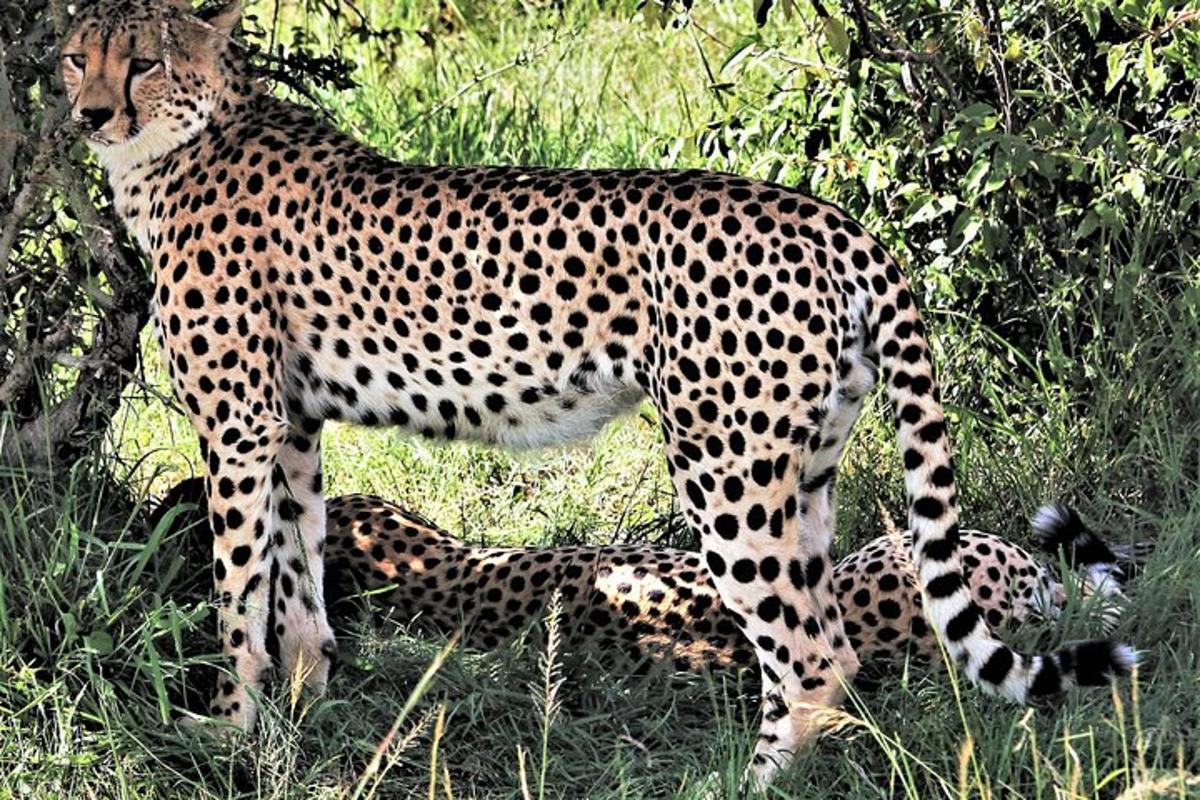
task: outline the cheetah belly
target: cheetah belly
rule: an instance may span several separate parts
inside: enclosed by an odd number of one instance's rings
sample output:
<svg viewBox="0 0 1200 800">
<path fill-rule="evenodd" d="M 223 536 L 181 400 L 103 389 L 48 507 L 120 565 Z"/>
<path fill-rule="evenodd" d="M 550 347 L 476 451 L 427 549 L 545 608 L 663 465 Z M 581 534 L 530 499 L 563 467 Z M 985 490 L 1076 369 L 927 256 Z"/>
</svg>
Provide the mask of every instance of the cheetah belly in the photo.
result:
<svg viewBox="0 0 1200 800">
<path fill-rule="evenodd" d="M 370 425 L 391 425 L 430 437 L 448 439 L 462 438 L 510 448 L 531 448 L 561 444 L 591 438 L 610 420 L 635 408 L 645 394 L 636 383 L 605 372 L 589 371 L 586 380 L 580 380 L 578 371 L 562 370 L 556 375 L 534 376 L 519 383 L 513 380 L 498 388 L 486 381 L 487 370 L 481 365 L 465 364 L 456 369 L 405 369 L 402 357 L 381 355 L 353 363 L 324 362 L 317 366 L 301 357 L 289 360 L 288 405 L 314 418 L 343 420 Z M 431 372 L 443 377 L 431 381 Z"/>
<path fill-rule="evenodd" d="M 560 401 L 551 408 L 533 409 L 523 414 L 515 413 L 484 418 L 484 423 L 471 433 L 472 437 L 484 442 L 510 448 L 533 448 L 557 445 L 589 439 L 595 435 L 611 420 L 634 409 L 645 396 L 640 388 L 615 383 L 611 386 L 588 392 L 568 391 L 559 395 Z"/>
</svg>

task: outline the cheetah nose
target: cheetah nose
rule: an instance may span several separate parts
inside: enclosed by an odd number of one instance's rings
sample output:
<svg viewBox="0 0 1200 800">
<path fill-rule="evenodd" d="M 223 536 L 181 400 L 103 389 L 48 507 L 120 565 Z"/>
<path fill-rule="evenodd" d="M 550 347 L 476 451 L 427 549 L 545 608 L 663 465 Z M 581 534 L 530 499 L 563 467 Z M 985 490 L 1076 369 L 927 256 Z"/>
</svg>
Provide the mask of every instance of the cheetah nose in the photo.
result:
<svg viewBox="0 0 1200 800">
<path fill-rule="evenodd" d="M 93 131 L 98 131 L 112 118 L 114 113 L 111 108 L 99 107 L 81 109 L 80 115 L 87 126 Z"/>
</svg>

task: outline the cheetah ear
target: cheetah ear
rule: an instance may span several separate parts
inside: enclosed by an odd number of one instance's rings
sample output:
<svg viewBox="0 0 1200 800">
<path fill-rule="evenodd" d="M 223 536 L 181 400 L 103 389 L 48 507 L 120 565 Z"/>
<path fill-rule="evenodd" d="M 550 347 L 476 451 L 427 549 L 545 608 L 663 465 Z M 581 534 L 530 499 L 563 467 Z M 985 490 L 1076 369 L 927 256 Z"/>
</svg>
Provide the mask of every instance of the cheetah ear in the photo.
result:
<svg viewBox="0 0 1200 800">
<path fill-rule="evenodd" d="M 224 36 L 230 36 L 240 20 L 242 12 L 241 0 L 230 0 L 223 5 L 211 4 L 204 6 L 196 12 L 196 16 L 210 25 L 220 34 Z"/>
</svg>

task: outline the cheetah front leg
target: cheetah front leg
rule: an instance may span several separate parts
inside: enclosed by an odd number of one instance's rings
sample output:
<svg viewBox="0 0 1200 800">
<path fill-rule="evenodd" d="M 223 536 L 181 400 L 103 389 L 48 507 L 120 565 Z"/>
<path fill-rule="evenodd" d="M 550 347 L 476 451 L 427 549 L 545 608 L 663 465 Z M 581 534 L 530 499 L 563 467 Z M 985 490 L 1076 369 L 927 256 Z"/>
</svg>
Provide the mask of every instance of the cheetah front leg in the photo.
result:
<svg viewBox="0 0 1200 800">
<path fill-rule="evenodd" d="M 326 617 L 323 588 L 324 575 L 323 549 L 326 532 L 320 451 L 321 421 L 308 418 L 292 419 L 289 437 L 281 450 L 273 478 L 276 520 L 274 578 L 273 640 L 278 642 L 280 662 L 287 675 L 318 691 L 323 691 L 328 680 L 335 653 L 334 635 Z"/>
<path fill-rule="evenodd" d="M 219 644 L 231 673 L 220 681 L 210 708 L 211 716 L 248 730 L 256 720 L 253 692 L 259 690 L 272 663 L 267 648 L 271 566 L 276 537 L 276 515 L 273 479 L 290 432 L 274 355 L 278 350 L 275 313 L 265 306 L 243 311 L 233 324 L 222 315 L 195 315 L 191 310 L 203 305 L 207 284 L 189 287 L 163 285 L 160 275 L 155 329 L 173 387 L 198 435 L 207 475 L 206 489 L 213 542 L 213 573 Z"/>
<path fill-rule="evenodd" d="M 270 478 L 279 452 L 287 437 L 288 424 L 279 417 L 231 407 L 229 412 L 217 412 L 226 422 L 200 441 L 208 467 L 209 522 L 213 533 L 213 566 L 218 638 L 233 674 L 220 680 L 209 714 L 246 730 L 254 726 L 256 711 L 250 692 L 259 690 L 272 663 L 266 646 L 270 579 L 268 572 L 273 554 L 275 510 Z"/>
</svg>

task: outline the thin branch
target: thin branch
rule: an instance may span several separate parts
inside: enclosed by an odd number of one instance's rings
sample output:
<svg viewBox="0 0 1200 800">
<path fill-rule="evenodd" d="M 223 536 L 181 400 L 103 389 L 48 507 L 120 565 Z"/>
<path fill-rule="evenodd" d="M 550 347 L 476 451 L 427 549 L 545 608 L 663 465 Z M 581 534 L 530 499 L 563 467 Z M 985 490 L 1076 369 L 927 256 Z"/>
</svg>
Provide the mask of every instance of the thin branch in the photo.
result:
<svg viewBox="0 0 1200 800">
<path fill-rule="evenodd" d="M 957 110 L 963 107 L 953 80 L 939 58 L 936 52 L 919 52 L 899 45 L 899 36 L 890 30 L 883 21 L 873 17 L 860 0 L 847 0 L 858 34 L 857 41 L 862 50 L 876 59 L 887 62 L 905 64 L 920 64 L 929 67 L 952 105 Z M 875 35 L 876 27 L 881 31 L 885 44 L 881 46 Z M 911 99 L 917 100 L 909 90 L 905 87 Z"/>
<path fill-rule="evenodd" d="M 147 280 L 147 274 L 139 254 L 129 244 L 126 238 L 113 235 L 123 228 L 109 204 L 99 209 L 84 190 L 87 182 L 81 169 L 75 163 L 67 163 L 58 170 L 68 203 L 76 214 L 80 230 L 90 252 L 99 262 L 101 269 L 117 296 L 141 291 Z"/>
<path fill-rule="evenodd" d="M 987 0 L 976 0 L 976 9 L 989 41 L 988 55 L 993 67 L 993 77 L 1004 121 L 1004 130 L 1010 133 L 1013 129 L 1012 109 L 1013 99 L 1003 55 L 1003 43 L 999 11 Z"/>
<path fill-rule="evenodd" d="M 7 197 L 14 168 L 18 142 L 24 137 L 13 103 L 13 94 L 12 85 L 7 72 L 7 52 L 4 40 L 0 37 L 0 197 Z"/>
<path fill-rule="evenodd" d="M 36 378 L 39 362 L 57 355 L 70 346 L 74 340 L 75 327 L 71 318 L 64 318 L 54 330 L 40 340 L 29 344 L 26 349 L 19 352 L 6 377 L 0 385 L 0 408 L 10 406 L 20 395 L 24 394 Z"/>
<path fill-rule="evenodd" d="M 8 261 L 18 234 L 23 228 L 25 220 L 39 208 L 50 172 L 54 164 L 62 161 L 67 147 L 68 140 L 65 130 L 65 110 L 60 107 L 50 110 L 43 124 L 40 144 L 24 177 L 24 185 L 14 201 L 11 211 L 0 220 L 0 274 L 7 273 Z"/>
<path fill-rule="evenodd" d="M 151 286 L 140 256 L 118 232 L 122 229 L 110 206 L 97 207 L 86 187 L 91 183 L 79 167 L 66 158 L 70 133 L 64 108 L 58 103 L 48 113 L 43 129 L 47 131 L 25 175 L 25 183 L 0 231 L 0 271 L 6 271 L 17 233 L 43 204 L 47 190 L 54 189 L 64 198 L 69 216 L 78 221 L 78 231 L 91 257 L 107 281 L 112 293 L 95 305 L 101 313 L 89 351 L 81 356 L 63 352 L 74 341 L 58 331 L 27 349 L 4 385 L 5 392 L 30 385 L 29 368 L 40 373 L 47 360 L 79 369 L 74 384 L 62 399 L 26 424 L 8 430 L 0 446 L 0 461 L 32 463 L 46 457 L 58 460 L 71 459 L 85 448 L 90 440 L 105 430 L 136 363 L 140 349 L 140 333 L 148 319 Z"/>
</svg>

